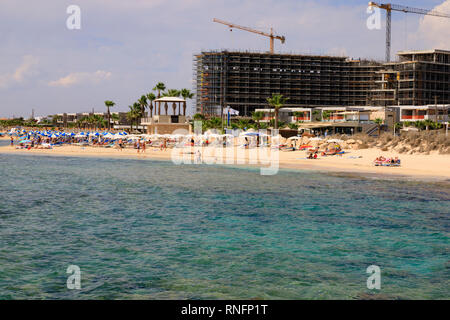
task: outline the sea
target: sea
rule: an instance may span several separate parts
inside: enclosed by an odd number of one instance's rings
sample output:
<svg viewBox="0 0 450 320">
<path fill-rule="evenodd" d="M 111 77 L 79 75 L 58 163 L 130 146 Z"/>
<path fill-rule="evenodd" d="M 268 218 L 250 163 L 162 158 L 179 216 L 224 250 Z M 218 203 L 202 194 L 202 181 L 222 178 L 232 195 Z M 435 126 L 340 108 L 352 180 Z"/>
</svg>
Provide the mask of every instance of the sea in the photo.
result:
<svg viewBox="0 0 450 320">
<path fill-rule="evenodd" d="M 450 259 L 450 189 L 447 183 L 415 181 L 296 170 L 281 170 L 274 176 L 262 176 L 257 168 L 204 165 L 177 165 L 167 161 L 0 154 L 0 299 L 450 299 Z M 378 266 L 379 289 L 374 289 L 369 266 Z M 80 289 L 73 288 L 73 268 L 79 268 Z"/>
</svg>

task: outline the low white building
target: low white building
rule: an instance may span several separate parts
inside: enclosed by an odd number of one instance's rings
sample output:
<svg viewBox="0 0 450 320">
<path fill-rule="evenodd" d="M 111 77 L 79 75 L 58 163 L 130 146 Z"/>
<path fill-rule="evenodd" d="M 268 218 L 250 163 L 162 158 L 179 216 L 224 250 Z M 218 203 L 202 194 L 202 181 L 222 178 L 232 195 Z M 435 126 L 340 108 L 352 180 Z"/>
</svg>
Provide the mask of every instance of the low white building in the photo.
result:
<svg viewBox="0 0 450 320">
<path fill-rule="evenodd" d="M 445 105 L 441 104 L 441 105 L 412 106 L 399 106 L 399 117 L 401 122 L 409 121 L 413 122 L 416 121 L 420 121 L 429 120 L 442 123 L 448 122 L 449 120 L 450 105 Z"/>
</svg>

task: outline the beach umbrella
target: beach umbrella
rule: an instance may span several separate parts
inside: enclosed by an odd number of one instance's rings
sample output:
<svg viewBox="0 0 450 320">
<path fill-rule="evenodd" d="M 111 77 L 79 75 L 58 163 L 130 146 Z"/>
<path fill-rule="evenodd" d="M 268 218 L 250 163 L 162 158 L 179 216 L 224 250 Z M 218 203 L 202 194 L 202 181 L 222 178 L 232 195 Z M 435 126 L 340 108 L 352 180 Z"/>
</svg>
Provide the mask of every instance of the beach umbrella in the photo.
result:
<svg viewBox="0 0 450 320">
<path fill-rule="evenodd" d="M 260 134 L 256 132 L 246 132 L 240 135 L 249 136 L 257 136 Z"/>
</svg>

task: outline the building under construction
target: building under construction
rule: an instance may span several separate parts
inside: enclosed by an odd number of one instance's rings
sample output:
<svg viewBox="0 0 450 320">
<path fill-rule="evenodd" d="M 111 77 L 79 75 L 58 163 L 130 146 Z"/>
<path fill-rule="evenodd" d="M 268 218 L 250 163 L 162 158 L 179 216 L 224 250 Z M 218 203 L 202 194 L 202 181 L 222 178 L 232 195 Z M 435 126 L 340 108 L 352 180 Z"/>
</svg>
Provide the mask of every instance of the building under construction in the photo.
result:
<svg viewBox="0 0 450 320">
<path fill-rule="evenodd" d="M 377 71 L 375 80 L 376 88 L 372 90 L 371 100 L 373 104 L 379 106 L 394 105 L 411 105 L 413 106 L 435 104 L 450 104 L 450 51 L 440 50 L 429 50 L 425 51 L 406 51 L 398 53 L 399 58 L 399 62 L 385 63 L 381 69 Z"/>
<path fill-rule="evenodd" d="M 259 53 L 228 51 L 212 51 L 194 55 L 194 73 L 196 97 L 196 112 L 207 114 L 221 114 L 221 109 L 228 106 L 239 111 L 240 115 L 249 115 L 256 109 L 268 107 L 267 98 L 276 93 L 289 98 L 285 107 L 304 107 L 309 108 L 343 106 L 373 106 L 416 105 L 436 103 L 450 104 L 450 51 L 438 50 L 399 52 L 400 62 L 386 63 L 364 60 L 352 60 L 344 57 L 309 55 Z"/>
</svg>

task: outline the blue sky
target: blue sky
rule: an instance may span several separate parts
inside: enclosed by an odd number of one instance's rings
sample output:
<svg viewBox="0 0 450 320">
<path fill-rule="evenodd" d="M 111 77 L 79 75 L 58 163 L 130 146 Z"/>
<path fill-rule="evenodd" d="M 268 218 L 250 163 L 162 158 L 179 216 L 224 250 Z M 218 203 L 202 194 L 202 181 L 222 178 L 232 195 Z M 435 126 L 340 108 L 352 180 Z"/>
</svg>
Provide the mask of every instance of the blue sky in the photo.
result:
<svg viewBox="0 0 450 320">
<path fill-rule="evenodd" d="M 350 0 L 341 1 L 321 0 L 238 0 L 217 1 L 213 0 L 133 0 L 123 1 L 109 0 L 47 1 L 2 0 L 0 6 L 0 117 L 29 116 L 34 107 L 36 116 L 65 112 L 104 111 L 104 99 L 117 102 L 116 111 L 124 111 L 144 93 L 149 93 L 157 81 L 163 81 L 168 88 L 192 88 L 192 55 L 202 50 L 227 48 L 232 49 L 268 51 L 268 38 L 238 30 L 229 31 L 227 27 L 211 22 L 216 18 L 267 31 L 272 26 L 277 33 L 286 36 L 286 44 L 275 43 L 276 52 L 328 54 L 383 60 L 384 54 L 384 13 L 382 13 L 383 29 L 369 31 L 366 26 L 368 1 Z M 426 49 L 434 47 L 450 50 L 450 19 L 432 18 L 393 12 L 393 52 L 405 49 Z M 395 0 L 394 3 L 429 9 L 441 5 L 440 10 L 450 12 L 450 0 L 409 1 Z M 66 9 L 71 3 L 81 7 L 81 30 L 67 30 L 66 25 Z"/>
</svg>

